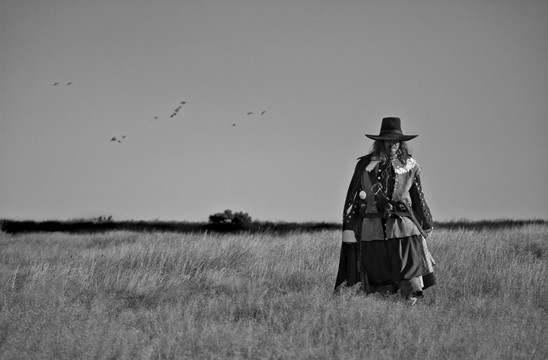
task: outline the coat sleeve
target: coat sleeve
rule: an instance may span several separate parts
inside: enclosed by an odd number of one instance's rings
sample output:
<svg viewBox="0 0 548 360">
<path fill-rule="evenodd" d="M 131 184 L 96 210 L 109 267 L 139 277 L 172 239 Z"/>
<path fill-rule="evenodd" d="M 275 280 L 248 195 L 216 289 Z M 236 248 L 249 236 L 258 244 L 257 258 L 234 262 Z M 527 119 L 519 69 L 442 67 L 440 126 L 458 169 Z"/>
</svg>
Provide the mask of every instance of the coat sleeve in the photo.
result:
<svg viewBox="0 0 548 360">
<path fill-rule="evenodd" d="M 359 222 L 359 199 L 358 194 L 361 189 L 361 176 L 368 162 L 368 156 L 361 157 L 356 165 L 353 175 L 348 188 L 343 210 L 343 230 L 352 230 L 356 231 L 356 223 Z"/>
<path fill-rule="evenodd" d="M 412 208 L 415 216 L 421 225 L 423 230 L 427 230 L 433 228 L 433 220 L 431 212 L 427 203 L 423 192 L 419 172 L 415 176 L 413 183 L 410 189 L 410 195 L 412 203 Z"/>
<path fill-rule="evenodd" d="M 355 193 L 351 201 L 345 204 L 345 208 L 343 216 L 343 230 L 355 230 L 355 224 L 358 220 L 359 214 L 359 198 L 356 194 L 361 190 L 360 186 Z"/>
</svg>

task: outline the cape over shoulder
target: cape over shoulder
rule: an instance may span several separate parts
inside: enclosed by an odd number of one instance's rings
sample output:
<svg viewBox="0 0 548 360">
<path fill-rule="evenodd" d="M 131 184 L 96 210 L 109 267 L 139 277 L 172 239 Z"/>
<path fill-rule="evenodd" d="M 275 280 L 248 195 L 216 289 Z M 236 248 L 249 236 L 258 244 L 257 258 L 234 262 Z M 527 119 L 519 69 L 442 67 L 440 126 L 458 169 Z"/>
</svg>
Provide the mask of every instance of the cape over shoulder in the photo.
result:
<svg viewBox="0 0 548 360">
<path fill-rule="evenodd" d="M 357 158 L 358 162 L 363 161 L 369 160 L 366 158 L 370 158 L 371 156 L 371 154 L 367 154 L 365 155 L 364 155 L 360 157 Z"/>
<path fill-rule="evenodd" d="M 355 166 L 355 170 L 354 175 L 355 177 L 357 174 L 362 172 L 370 161 L 371 160 L 371 156 L 372 155 L 368 154 L 357 158 L 357 162 Z"/>
</svg>

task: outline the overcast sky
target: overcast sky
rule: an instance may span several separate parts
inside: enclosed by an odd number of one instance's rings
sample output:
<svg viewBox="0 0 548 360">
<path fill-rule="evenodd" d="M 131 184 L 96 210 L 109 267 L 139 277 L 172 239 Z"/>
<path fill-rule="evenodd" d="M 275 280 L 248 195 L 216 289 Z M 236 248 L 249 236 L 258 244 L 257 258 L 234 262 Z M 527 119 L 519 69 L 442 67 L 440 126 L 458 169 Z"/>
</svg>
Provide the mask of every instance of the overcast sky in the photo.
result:
<svg viewBox="0 0 548 360">
<path fill-rule="evenodd" d="M 421 166 L 424 191 L 435 220 L 519 218 L 548 218 L 548 2 L 543 0 L 336 0 L 0 0 L 0 219 L 65 219 L 113 215 L 114 219 L 207 221 L 208 215 L 226 209 L 248 212 L 253 219 L 279 221 L 341 221 L 344 196 L 357 158 L 367 153 L 372 143 L 364 134 L 378 134 L 382 116 L 401 116 L 403 133 L 420 135 L 408 143 Z M 169 117 L 180 104 L 181 110 Z"/>
</svg>

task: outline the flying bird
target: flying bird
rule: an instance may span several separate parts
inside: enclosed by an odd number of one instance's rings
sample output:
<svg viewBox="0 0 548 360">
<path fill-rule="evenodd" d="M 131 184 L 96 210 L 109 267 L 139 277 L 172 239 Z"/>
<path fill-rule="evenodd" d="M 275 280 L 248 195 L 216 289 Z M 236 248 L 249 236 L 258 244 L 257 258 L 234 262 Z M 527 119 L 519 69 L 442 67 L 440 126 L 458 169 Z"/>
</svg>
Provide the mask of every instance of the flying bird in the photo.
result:
<svg viewBox="0 0 548 360">
<path fill-rule="evenodd" d="M 65 84 L 67 85 L 67 86 L 72 84 L 72 82 L 69 82 Z"/>
<path fill-rule="evenodd" d="M 121 139 L 125 139 L 126 137 L 126 135 L 123 135 L 119 138 L 118 138 L 115 136 L 112 137 L 110 141 L 111 142 L 116 142 L 120 143 L 122 142 Z"/>
<path fill-rule="evenodd" d="M 233 122 L 232 127 L 236 126 L 236 123 L 234 123 Z"/>
<path fill-rule="evenodd" d="M 158 116 L 154 116 L 154 119 L 158 119 L 159 117 Z"/>
<path fill-rule="evenodd" d="M 252 112 L 248 112 L 247 115 L 251 115 L 255 113 Z"/>
<path fill-rule="evenodd" d="M 182 105 L 186 104 L 186 101 L 182 101 L 181 100 L 180 105 Z"/>
<path fill-rule="evenodd" d="M 266 110 L 263 110 L 260 115 L 264 115 L 266 112 Z"/>
<path fill-rule="evenodd" d="M 178 107 L 174 109 L 172 115 L 171 113 L 170 118 L 172 118 L 176 116 L 179 111 L 182 107 L 183 106 L 178 106 Z"/>
<path fill-rule="evenodd" d="M 53 86 L 59 85 L 59 82 L 56 82 L 51 85 Z"/>
</svg>

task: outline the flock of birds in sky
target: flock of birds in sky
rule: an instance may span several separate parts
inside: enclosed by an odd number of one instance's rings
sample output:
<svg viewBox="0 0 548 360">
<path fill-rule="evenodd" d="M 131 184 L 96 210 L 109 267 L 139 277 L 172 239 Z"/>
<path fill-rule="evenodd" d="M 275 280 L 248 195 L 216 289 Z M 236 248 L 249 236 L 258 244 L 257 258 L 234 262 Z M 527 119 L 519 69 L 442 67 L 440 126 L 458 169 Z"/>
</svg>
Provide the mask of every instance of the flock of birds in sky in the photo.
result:
<svg viewBox="0 0 548 360">
<path fill-rule="evenodd" d="M 249 115 L 254 115 L 254 112 L 247 112 L 246 115 L 251 116 Z M 266 110 L 263 110 L 260 114 L 261 116 L 265 114 L 266 112 Z M 236 123 L 233 123 L 232 125 L 233 127 L 236 126 Z"/>
<path fill-rule="evenodd" d="M 170 118 L 174 118 L 182 108 L 182 106 L 187 104 L 188 103 L 184 100 L 183 100 L 178 103 L 178 106 L 174 109 L 169 117 Z M 110 142 L 121 143 L 126 138 L 126 134 L 121 136 L 113 136 L 110 140 Z M 247 117 L 255 114 L 255 112 L 251 111 L 250 111 L 246 113 Z M 266 114 L 266 110 L 262 110 L 258 115 L 262 116 Z M 51 85 L 54 86 L 58 86 L 62 84 L 59 82 L 55 82 Z M 69 86 L 73 84 L 71 81 L 66 83 L 65 82 L 65 86 Z M 156 115 L 152 117 L 157 121 L 160 117 Z M 232 127 L 234 127 L 238 124 L 233 122 Z"/>
</svg>

